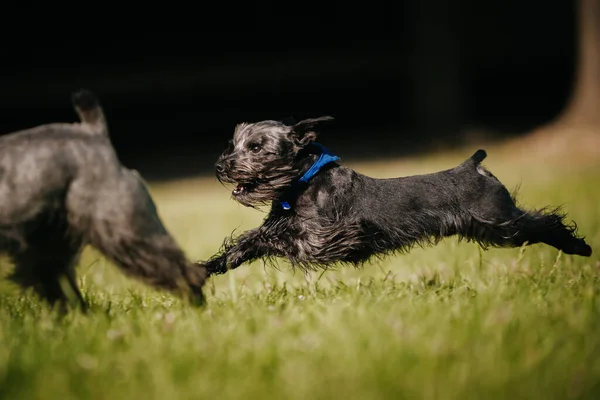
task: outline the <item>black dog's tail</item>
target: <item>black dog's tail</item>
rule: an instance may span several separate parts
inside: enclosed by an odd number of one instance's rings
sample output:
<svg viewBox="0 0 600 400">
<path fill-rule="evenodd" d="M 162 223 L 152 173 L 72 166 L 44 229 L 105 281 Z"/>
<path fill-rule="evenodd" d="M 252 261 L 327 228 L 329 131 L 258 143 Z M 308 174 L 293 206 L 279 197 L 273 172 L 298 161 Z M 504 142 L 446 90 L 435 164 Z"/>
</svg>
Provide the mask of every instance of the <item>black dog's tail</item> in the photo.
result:
<svg viewBox="0 0 600 400">
<path fill-rule="evenodd" d="M 470 158 L 461 163 L 458 169 L 463 170 L 476 171 L 480 174 L 497 180 L 497 179 L 488 169 L 481 165 L 482 161 L 486 159 L 487 155 L 486 151 L 482 149 L 478 149 Z"/>
<path fill-rule="evenodd" d="M 72 94 L 71 99 L 74 107 L 83 125 L 87 126 L 93 133 L 102 134 L 108 134 L 108 129 L 104 113 L 101 105 L 98 99 L 94 93 L 86 89 L 80 89 Z"/>
</svg>

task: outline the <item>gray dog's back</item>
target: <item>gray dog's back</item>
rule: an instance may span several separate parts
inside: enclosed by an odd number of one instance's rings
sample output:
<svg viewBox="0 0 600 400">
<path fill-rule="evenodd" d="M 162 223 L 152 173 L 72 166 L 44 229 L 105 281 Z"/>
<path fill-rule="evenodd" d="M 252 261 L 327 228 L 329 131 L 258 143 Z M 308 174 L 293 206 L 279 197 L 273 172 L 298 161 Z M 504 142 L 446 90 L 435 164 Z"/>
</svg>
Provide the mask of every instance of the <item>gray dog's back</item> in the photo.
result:
<svg viewBox="0 0 600 400">
<path fill-rule="evenodd" d="M 66 299 L 58 281 L 65 274 L 73 290 L 82 298 L 75 284 L 74 271 L 82 248 L 89 243 L 128 274 L 157 287 L 190 295 L 197 301 L 202 301 L 201 289 L 206 272 L 190 263 L 162 223 L 144 181 L 138 173 L 121 165 L 110 141 L 104 114 L 96 97 L 89 91 L 80 91 L 73 95 L 73 101 L 82 123 L 64 124 L 57 123 L 44 125 L 6 135 L 0 139 L 0 252 L 8 253 L 16 264 L 12 280 L 26 288 L 31 287 L 52 303 Z"/>
<path fill-rule="evenodd" d="M 92 135 L 85 131 L 80 124 L 52 124 L 18 132 L 0 138 L 0 218 L 2 226 L 18 224 L 49 212 L 56 211 L 62 206 L 71 185 L 80 185 L 90 192 L 107 180 L 114 180 L 119 171 L 116 156 L 106 136 Z"/>
</svg>

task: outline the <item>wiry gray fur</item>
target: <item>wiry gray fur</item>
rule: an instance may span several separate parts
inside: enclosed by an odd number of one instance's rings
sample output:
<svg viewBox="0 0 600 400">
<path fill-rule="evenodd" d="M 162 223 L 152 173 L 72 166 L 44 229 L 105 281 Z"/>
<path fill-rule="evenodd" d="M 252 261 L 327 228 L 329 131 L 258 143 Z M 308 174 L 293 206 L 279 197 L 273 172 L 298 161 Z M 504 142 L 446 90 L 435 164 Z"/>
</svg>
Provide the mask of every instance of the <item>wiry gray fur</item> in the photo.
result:
<svg viewBox="0 0 600 400">
<path fill-rule="evenodd" d="M 554 209 L 526 211 L 516 206 L 514 199 L 501 182 L 480 164 L 487 157 L 484 150 L 476 151 L 473 156 L 455 168 L 431 174 L 387 179 L 371 178 L 335 163 L 328 164 L 306 185 L 297 180 L 317 159 L 320 149 L 312 143 L 316 137 L 315 125 L 332 117 L 304 120 L 291 127 L 275 121 L 266 121 L 238 126 L 229 147 L 220 157 L 216 165 L 217 177 L 221 182 L 238 184 L 233 193 L 234 199 L 247 206 L 271 203 L 271 209 L 262 226 L 225 240 L 221 251 L 203 264 L 210 274 L 219 274 L 256 259 L 270 261 L 277 256 L 287 258 L 293 265 L 304 269 L 323 268 L 337 264 L 360 265 L 374 256 L 380 257 L 395 252 L 407 251 L 416 245 L 431 245 L 446 237 L 455 235 L 464 240 L 477 242 L 483 246 L 513 247 L 525 244 L 546 243 L 568 254 L 590 256 L 592 251 L 582 238 L 575 236 L 575 226 L 564 225 L 565 215 Z M 290 211 L 282 208 L 282 200 L 292 205 Z"/>
<path fill-rule="evenodd" d="M 89 243 L 128 274 L 156 287 L 187 296 L 197 303 L 203 302 L 202 286 L 206 277 L 206 271 L 188 260 L 161 222 L 154 203 L 139 173 L 121 165 L 110 141 L 104 113 L 95 95 L 86 89 L 73 94 L 72 101 L 82 123 L 52 123 L 13 133 L 0 137 L 0 252 L 8 253 L 16 265 L 10 278 L 24 288 L 30 287 L 50 302 L 65 305 L 68 298 L 59 281 L 65 277 L 69 287 L 85 306 L 75 280 L 75 267 L 84 246 Z"/>
</svg>

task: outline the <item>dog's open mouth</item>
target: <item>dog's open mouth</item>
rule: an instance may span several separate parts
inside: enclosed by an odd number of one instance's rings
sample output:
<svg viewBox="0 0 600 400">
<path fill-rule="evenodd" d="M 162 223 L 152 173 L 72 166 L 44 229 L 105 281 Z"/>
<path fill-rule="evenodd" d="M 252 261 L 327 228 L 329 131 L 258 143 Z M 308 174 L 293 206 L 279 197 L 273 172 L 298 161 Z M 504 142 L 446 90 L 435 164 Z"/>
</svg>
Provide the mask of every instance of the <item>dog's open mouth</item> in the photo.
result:
<svg viewBox="0 0 600 400">
<path fill-rule="evenodd" d="M 242 184 L 238 184 L 234 189 L 232 193 L 235 196 L 241 195 L 247 191 L 246 187 Z"/>
<path fill-rule="evenodd" d="M 234 196 L 238 196 L 246 194 L 252 190 L 253 186 L 252 184 L 243 184 L 241 183 L 236 186 L 232 192 L 233 197 Z"/>
</svg>

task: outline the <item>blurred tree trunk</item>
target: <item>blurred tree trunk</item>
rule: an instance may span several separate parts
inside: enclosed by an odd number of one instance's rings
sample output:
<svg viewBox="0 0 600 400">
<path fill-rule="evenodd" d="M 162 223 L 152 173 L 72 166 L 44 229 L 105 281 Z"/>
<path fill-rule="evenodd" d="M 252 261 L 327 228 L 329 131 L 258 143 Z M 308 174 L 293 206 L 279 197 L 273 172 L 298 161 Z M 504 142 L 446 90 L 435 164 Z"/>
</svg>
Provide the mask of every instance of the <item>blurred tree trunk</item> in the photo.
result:
<svg viewBox="0 0 600 400">
<path fill-rule="evenodd" d="M 552 161 L 558 157 L 566 157 L 570 160 L 577 160 L 582 163 L 589 159 L 595 162 L 600 154 L 600 0 L 576 0 L 577 52 L 574 79 L 571 96 L 563 110 L 555 119 L 546 124 L 541 126 L 526 136 L 518 139 L 507 146 L 513 155 L 521 154 L 525 152 L 529 158 L 538 162 Z"/>
<path fill-rule="evenodd" d="M 586 128 L 600 127 L 600 0 L 577 0 L 577 42 L 578 40 L 575 80 L 570 100 L 565 108 L 555 121 L 556 125 Z"/>
</svg>

